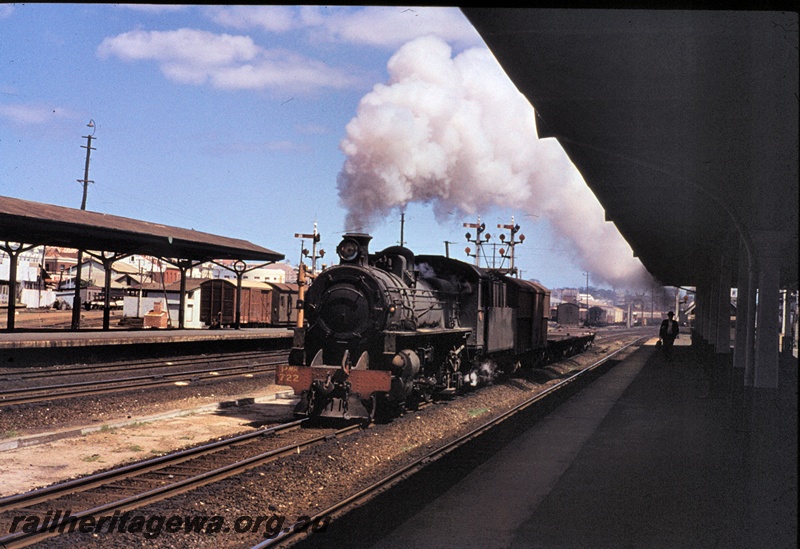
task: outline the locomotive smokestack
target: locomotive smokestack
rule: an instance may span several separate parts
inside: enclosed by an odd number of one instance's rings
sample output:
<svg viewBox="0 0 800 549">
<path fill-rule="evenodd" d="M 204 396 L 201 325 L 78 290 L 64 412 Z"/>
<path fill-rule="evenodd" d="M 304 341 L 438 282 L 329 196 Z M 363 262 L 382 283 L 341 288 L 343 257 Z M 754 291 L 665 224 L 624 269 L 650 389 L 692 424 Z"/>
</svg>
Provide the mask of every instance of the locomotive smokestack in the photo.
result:
<svg viewBox="0 0 800 549">
<path fill-rule="evenodd" d="M 344 235 L 343 239 L 337 247 L 337 253 L 342 264 L 357 264 L 363 266 L 368 265 L 369 247 L 369 243 L 372 238 L 370 235 L 362 233 L 348 233 Z"/>
</svg>

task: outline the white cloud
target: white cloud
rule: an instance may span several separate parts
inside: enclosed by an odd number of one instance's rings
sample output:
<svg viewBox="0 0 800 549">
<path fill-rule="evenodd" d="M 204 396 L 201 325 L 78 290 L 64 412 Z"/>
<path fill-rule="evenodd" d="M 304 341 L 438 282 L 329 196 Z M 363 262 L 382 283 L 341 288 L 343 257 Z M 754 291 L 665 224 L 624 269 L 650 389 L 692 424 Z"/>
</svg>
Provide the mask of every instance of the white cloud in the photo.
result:
<svg viewBox="0 0 800 549">
<path fill-rule="evenodd" d="M 146 13 L 158 14 L 181 11 L 185 10 L 189 6 L 183 5 L 157 4 L 118 4 L 117 7 Z"/>
<path fill-rule="evenodd" d="M 226 7 L 217 6 L 207 8 L 205 11 L 209 19 L 223 26 L 240 29 L 258 28 L 272 32 L 285 32 L 297 27 L 300 23 L 296 10 L 289 6 L 232 6 Z"/>
<path fill-rule="evenodd" d="M 173 31 L 133 31 L 105 39 L 98 48 L 98 55 L 104 58 L 115 56 L 126 61 L 154 60 L 158 62 L 163 73 L 170 79 L 181 83 L 202 84 L 210 81 L 213 86 L 224 89 L 281 89 L 300 92 L 309 92 L 323 88 L 344 88 L 355 84 L 354 79 L 346 74 L 321 62 L 282 50 L 269 50 L 256 45 L 250 37 L 219 34 L 185 28 Z"/>
<path fill-rule="evenodd" d="M 73 113 L 65 109 L 52 107 L 53 106 L 26 104 L 0 104 L 0 118 L 3 118 L 16 125 L 39 125 L 49 123 L 56 119 L 63 119 L 75 117 Z"/>
<path fill-rule="evenodd" d="M 351 43 L 395 48 L 413 39 L 427 35 L 434 35 L 447 42 L 462 47 L 467 46 L 482 45 L 483 41 L 464 15 L 456 8 L 432 7 L 371 6 L 352 12 L 344 12 L 334 11 L 330 16 L 319 19 L 321 25 L 338 40 Z"/>
<path fill-rule="evenodd" d="M 98 49 L 100 57 L 115 55 L 124 60 L 142 60 L 151 59 L 168 62 L 184 61 L 199 66 L 223 66 L 234 62 L 252 60 L 260 50 L 250 38 L 245 36 L 217 35 L 209 32 L 185 28 L 172 31 L 133 31 L 121 34 L 115 37 L 104 39 Z"/>
<path fill-rule="evenodd" d="M 421 36 L 432 34 L 452 44 L 462 47 L 480 45 L 482 41 L 478 34 L 458 8 L 382 6 L 373 6 L 361 8 L 340 7 L 304 6 L 298 8 L 287 6 L 233 6 L 208 8 L 207 13 L 214 22 L 228 27 L 240 29 L 259 29 L 271 32 L 285 32 L 302 28 L 313 34 L 314 40 L 329 41 L 389 48 L 395 48 L 408 41 Z"/>
<path fill-rule="evenodd" d="M 271 50 L 264 50 L 257 62 L 222 68 L 213 75 L 214 84 L 219 88 L 232 89 L 250 88 L 248 89 L 276 88 L 306 92 L 321 88 L 345 88 L 353 83 L 352 78 L 318 61 L 312 60 L 287 51 Z"/>
</svg>

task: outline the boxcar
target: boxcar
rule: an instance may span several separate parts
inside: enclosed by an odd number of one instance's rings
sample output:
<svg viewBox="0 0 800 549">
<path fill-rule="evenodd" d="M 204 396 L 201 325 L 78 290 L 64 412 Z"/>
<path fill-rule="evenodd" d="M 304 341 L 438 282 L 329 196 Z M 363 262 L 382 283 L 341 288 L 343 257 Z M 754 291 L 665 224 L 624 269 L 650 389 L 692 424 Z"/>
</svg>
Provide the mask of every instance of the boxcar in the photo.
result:
<svg viewBox="0 0 800 549">
<path fill-rule="evenodd" d="M 227 279 L 214 279 L 206 281 L 201 284 L 201 321 L 207 325 L 223 327 L 236 325 L 237 289 L 237 284 L 235 280 Z M 242 280 L 242 294 L 240 306 L 240 325 L 267 325 L 271 317 L 271 287 L 262 282 L 254 282 Z"/>
<path fill-rule="evenodd" d="M 580 308 L 576 303 L 565 302 L 558 305 L 557 310 L 557 322 L 562 325 L 578 325 L 580 322 Z"/>
<path fill-rule="evenodd" d="M 298 291 L 296 285 L 243 280 L 240 308 L 240 325 L 252 327 L 289 326 L 296 322 L 297 314 L 295 307 Z M 236 325 L 236 307 L 237 281 L 230 279 L 213 279 L 201 283 L 201 322 L 209 326 L 227 327 Z"/>
<path fill-rule="evenodd" d="M 297 321 L 297 314 L 298 284 L 275 283 L 271 282 L 268 284 L 272 289 L 270 326 L 295 326 Z"/>
</svg>

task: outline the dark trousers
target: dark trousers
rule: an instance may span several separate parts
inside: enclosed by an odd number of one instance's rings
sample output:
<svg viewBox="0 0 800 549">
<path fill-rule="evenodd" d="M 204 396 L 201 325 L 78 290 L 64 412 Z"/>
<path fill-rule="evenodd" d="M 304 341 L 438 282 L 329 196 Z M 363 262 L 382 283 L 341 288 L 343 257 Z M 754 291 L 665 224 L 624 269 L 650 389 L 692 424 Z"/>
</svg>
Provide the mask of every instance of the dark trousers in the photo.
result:
<svg viewBox="0 0 800 549">
<path fill-rule="evenodd" d="M 675 338 L 670 336 L 666 336 L 662 338 L 663 344 L 663 353 L 666 358 L 671 359 L 672 357 L 672 350 Z"/>
</svg>

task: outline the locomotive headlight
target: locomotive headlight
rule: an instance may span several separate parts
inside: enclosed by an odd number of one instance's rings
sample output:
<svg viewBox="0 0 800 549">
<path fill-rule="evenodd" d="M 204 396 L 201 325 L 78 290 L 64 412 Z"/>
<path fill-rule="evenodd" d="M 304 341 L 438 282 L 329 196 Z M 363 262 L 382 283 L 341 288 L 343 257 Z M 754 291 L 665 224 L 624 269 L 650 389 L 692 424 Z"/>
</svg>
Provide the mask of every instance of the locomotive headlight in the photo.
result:
<svg viewBox="0 0 800 549">
<path fill-rule="evenodd" d="M 396 306 L 394 305 L 390 305 L 388 309 L 388 310 L 390 314 L 394 314 L 396 311 Z"/>
<path fill-rule="evenodd" d="M 342 241 L 338 247 L 337 252 L 340 258 L 344 261 L 351 261 L 357 258 L 359 252 L 359 248 L 358 243 L 351 239 L 347 239 Z"/>
</svg>

